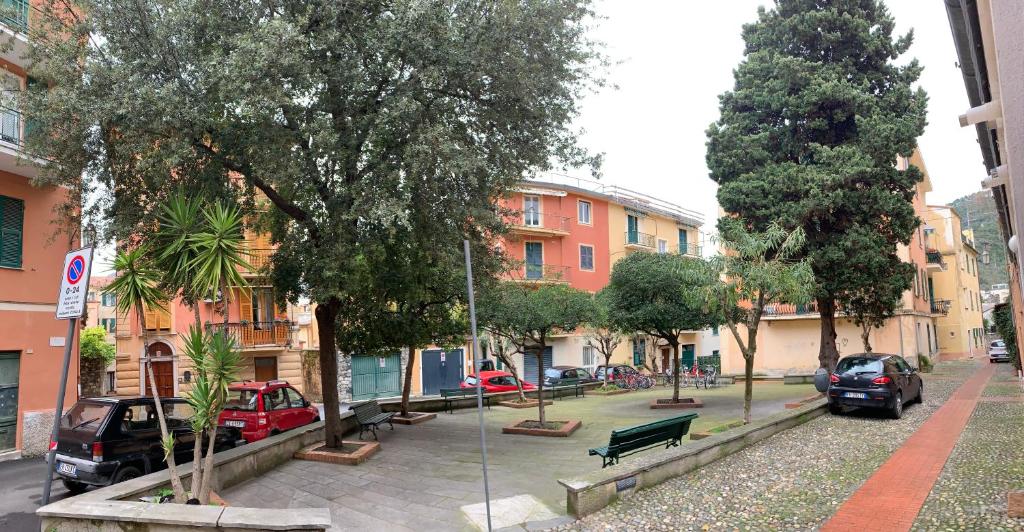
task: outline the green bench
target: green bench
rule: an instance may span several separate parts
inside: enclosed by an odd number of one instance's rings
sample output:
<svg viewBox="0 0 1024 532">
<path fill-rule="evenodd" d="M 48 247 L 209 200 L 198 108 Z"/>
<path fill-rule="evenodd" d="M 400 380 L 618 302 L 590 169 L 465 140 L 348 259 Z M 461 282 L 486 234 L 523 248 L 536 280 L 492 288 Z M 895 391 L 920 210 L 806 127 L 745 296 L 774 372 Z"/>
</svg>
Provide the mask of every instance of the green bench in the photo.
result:
<svg viewBox="0 0 1024 532">
<path fill-rule="evenodd" d="M 370 401 L 353 406 L 352 409 L 360 426 L 360 431 L 359 438 L 362 439 L 363 433 L 368 430 L 372 433 L 375 439 L 379 440 L 377 433 L 377 427 L 385 423 L 390 425 L 391 430 L 394 430 L 392 418 L 397 414 L 393 412 L 383 412 L 379 404 L 375 399 Z"/>
<path fill-rule="evenodd" d="M 566 389 L 573 389 L 575 397 L 585 397 L 585 389 L 580 379 L 566 379 L 561 381 L 556 385 L 550 387 L 546 387 L 545 390 L 550 392 L 551 398 L 555 397 L 554 391 Z M 564 397 L 564 395 L 558 395 L 559 400 Z"/>
<path fill-rule="evenodd" d="M 466 399 L 471 397 L 475 399 L 477 391 L 476 388 L 452 388 L 448 389 L 442 388 L 439 392 L 444 402 L 444 411 L 450 413 L 454 414 L 454 402 L 459 400 Z M 485 393 L 482 398 L 488 409 L 491 407 L 491 397 Z"/>
<path fill-rule="evenodd" d="M 613 430 L 607 446 L 589 449 L 589 456 L 601 456 L 603 460 L 603 468 L 618 463 L 620 457 L 632 454 L 664 444 L 666 449 L 673 446 L 678 446 L 690 427 L 692 420 L 699 416 L 695 413 L 690 413 L 627 428 Z"/>
</svg>

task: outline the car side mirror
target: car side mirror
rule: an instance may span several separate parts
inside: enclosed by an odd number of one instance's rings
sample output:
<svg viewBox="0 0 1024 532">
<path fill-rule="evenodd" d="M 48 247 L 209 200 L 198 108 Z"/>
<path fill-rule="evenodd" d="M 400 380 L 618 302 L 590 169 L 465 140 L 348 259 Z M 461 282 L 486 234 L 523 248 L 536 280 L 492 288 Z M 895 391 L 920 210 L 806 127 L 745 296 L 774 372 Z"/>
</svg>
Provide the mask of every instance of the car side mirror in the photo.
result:
<svg viewBox="0 0 1024 532">
<path fill-rule="evenodd" d="M 309 401 L 306 399 L 303 400 L 304 407 L 310 407 L 311 405 L 310 401 Z"/>
</svg>

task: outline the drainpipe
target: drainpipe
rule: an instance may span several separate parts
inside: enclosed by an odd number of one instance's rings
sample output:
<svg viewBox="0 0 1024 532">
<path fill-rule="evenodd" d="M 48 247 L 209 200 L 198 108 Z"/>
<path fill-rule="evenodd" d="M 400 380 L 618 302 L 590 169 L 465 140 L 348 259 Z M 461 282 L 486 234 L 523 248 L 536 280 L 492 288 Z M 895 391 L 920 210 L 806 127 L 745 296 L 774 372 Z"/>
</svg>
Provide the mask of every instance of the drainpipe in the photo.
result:
<svg viewBox="0 0 1024 532">
<path fill-rule="evenodd" d="M 898 323 L 899 337 L 899 348 L 900 356 L 903 357 L 904 355 L 904 345 L 902 319 L 903 317 L 901 313 L 897 318 Z"/>
</svg>

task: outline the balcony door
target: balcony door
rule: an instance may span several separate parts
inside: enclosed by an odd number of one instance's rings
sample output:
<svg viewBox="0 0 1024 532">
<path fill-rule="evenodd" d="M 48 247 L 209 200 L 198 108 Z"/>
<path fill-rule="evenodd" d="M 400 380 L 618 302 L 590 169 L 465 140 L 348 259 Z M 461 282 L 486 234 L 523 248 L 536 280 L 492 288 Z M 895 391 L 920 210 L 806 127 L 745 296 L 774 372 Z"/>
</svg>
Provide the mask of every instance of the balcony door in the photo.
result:
<svg viewBox="0 0 1024 532">
<path fill-rule="evenodd" d="M 627 215 L 627 243 L 634 244 L 638 243 L 639 238 L 638 233 L 639 233 L 638 220 L 637 216 L 631 215 Z"/>
<path fill-rule="evenodd" d="M 524 215 L 524 225 L 530 227 L 537 227 L 541 226 L 541 220 L 540 197 L 536 196 L 524 195 L 523 199 L 524 203 L 523 213 Z"/>
<path fill-rule="evenodd" d="M 525 255 L 526 279 L 541 279 L 543 276 L 543 244 L 540 242 L 525 242 Z"/>
<path fill-rule="evenodd" d="M 0 73 L 0 104 L 2 108 L 0 112 L 0 140 L 14 144 L 21 144 L 20 114 L 16 110 L 18 106 L 18 95 L 21 91 L 21 79 L 11 73 Z"/>
</svg>

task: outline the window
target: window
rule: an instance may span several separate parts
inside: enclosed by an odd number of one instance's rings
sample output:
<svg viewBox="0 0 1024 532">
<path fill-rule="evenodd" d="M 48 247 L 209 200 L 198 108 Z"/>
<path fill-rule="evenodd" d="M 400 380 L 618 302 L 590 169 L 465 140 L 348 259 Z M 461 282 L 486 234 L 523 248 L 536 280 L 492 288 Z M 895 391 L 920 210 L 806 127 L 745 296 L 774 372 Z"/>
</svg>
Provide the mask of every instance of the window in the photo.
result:
<svg viewBox="0 0 1024 532">
<path fill-rule="evenodd" d="M 100 325 L 109 333 L 114 333 L 116 330 L 116 318 L 102 318 L 100 321 Z"/>
<path fill-rule="evenodd" d="M 0 196 L 0 267 L 15 268 L 22 268 L 24 201 L 5 196 Z"/>
<path fill-rule="evenodd" d="M 644 354 L 646 350 L 646 339 L 640 339 L 638 340 L 634 340 L 633 344 L 633 366 L 642 366 L 644 361 Z"/>
<path fill-rule="evenodd" d="M 713 350 L 712 355 L 713 356 L 718 356 L 720 355 L 720 351 L 716 349 L 717 350 Z"/>
<path fill-rule="evenodd" d="M 597 361 L 596 351 L 593 346 L 584 346 L 582 352 L 582 366 L 592 374 L 596 371 Z"/>
<path fill-rule="evenodd" d="M 667 241 L 663 239 L 659 239 L 657 243 L 657 248 L 659 253 L 667 253 Z"/>
<path fill-rule="evenodd" d="M 928 347 L 929 353 L 933 352 L 932 343 L 932 337 L 931 328 L 930 324 L 926 324 L 926 334 L 928 341 Z"/>
<path fill-rule="evenodd" d="M 102 298 L 101 305 L 105 307 L 112 307 L 116 305 L 116 296 L 112 293 L 103 293 Z"/>
<path fill-rule="evenodd" d="M 92 302 L 96 300 L 96 295 L 94 291 L 91 290 L 87 292 L 87 301 Z"/>
<path fill-rule="evenodd" d="M 719 331 L 719 326 L 717 325 L 713 325 L 712 328 L 712 334 L 713 336 L 717 336 L 720 334 Z"/>
<path fill-rule="evenodd" d="M 265 411 L 285 409 L 289 407 L 283 388 L 279 388 L 263 394 L 264 406 Z"/>
<path fill-rule="evenodd" d="M 523 213 L 524 217 L 524 225 L 527 226 L 536 227 L 541 225 L 541 219 L 540 200 L 539 196 L 534 196 L 524 195 L 523 199 L 524 203 Z"/>
<path fill-rule="evenodd" d="M 688 235 L 686 229 L 678 228 L 679 253 L 684 254 L 688 254 Z"/>
<path fill-rule="evenodd" d="M 256 390 L 248 389 L 236 389 L 228 391 L 226 400 L 224 404 L 224 410 L 256 411 L 257 407 L 256 400 L 258 394 Z"/>
<path fill-rule="evenodd" d="M 837 366 L 836 373 L 840 374 L 860 372 L 861 371 L 878 373 L 882 373 L 882 364 L 879 359 L 871 357 L 864 357 L 852 356 L 841 359 Z"/>
<path fill-rule="evenodd" d="M 526 279 L 539 279 L 543 278 L 543 244 L 540 242 L 525 242 L 525 247 L 524 251 L 525 257 L 525 275 Z"/>
<path fill-rule="evenodd" d="M 144 321 L 146 330 L 164 330 L 169 331 L 171 327 L 171 315 L 168 307 L 164 306 L 159 308 L 152 308 L 147 306 L 144 310 Z"/>
<path fill-rule="evenodd" d="M 305 408 L 305 401 L 301 394 L 296 390 L 292 388 L 287 388 L 286 390 L 289 400 L 289 402 L 292 408 Z"/>
<path fill-rule="evenodd" d="M 110 392 L 114 392 L 116 389 L 116 371 L 106 371 L 106 389 Z"/>
<path fill-rule="evenodd" d="M 587 245 L 580 245 L 580 270 L 593 271 L 594 269 L 594 250 L 593 246 Z"/>
<path fill-rule="evenodd" d="M 592 206 L 591 202 L 583 200 L 578 200 L 578 223 L 588 225 L 592 224 Z"/>
</svg>

